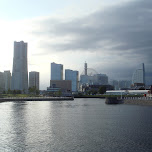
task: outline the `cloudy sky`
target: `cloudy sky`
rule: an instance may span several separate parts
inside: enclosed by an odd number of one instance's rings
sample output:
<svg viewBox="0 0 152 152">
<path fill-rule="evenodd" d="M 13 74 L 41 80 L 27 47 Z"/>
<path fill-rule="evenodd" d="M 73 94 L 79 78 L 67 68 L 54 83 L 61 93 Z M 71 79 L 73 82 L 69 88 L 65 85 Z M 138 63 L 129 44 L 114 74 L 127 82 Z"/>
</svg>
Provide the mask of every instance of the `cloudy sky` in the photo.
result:
<svg viewBox="0 0 152 152">
<path fill-rule="evenodd" d="M 152 0 L 55 0 L 57 1 L 51 0 L 1 0 L 0 5 L 0 71 L 8 70 L 12 71 L 13 55 L 13 49 L 14 41 L 23 41 L 28 43 L 28 71 L 40 71 L 40 88 L 45 90 L 48 85 L 49 87 L 50 73 L 50 63 L 53 62 L 59 63 L 64 65 L 64 69 L 78 70 L 80 74 L 83 72 L 84 62 L 88 62 L 88 67 L 94 69 L 99 73 L 107 74 L 110 79 L 122 80 L 125 79 L 131 79 L 133 71 L 139 64 L 144 63 L 149 76 L 151 76 L 152 62 Z"/>
</svg>

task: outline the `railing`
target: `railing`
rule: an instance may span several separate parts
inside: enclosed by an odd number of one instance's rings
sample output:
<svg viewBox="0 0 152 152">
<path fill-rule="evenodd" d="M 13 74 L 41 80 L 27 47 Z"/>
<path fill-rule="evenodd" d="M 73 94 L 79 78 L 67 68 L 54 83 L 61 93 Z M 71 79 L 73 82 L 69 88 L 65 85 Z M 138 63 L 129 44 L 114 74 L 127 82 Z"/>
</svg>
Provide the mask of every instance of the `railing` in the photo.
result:
<svg viewBox="0 0 152 152">
<path fill-rule="evenodd" d="M 123 99 L 128 100 L 152 100 L 152 97 L 123 97 Z"/>
</svg>

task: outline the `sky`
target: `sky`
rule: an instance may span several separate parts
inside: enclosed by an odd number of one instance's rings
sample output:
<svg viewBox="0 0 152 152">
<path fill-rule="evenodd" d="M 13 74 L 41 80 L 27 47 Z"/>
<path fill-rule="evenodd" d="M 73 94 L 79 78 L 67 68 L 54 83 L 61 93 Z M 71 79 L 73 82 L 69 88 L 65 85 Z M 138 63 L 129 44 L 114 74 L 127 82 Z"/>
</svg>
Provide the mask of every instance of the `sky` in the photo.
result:
<svg viewBox="0 0 152 152">
<path fill-rule="evenodd" d="M 28 71 L 36 71 L 40 72 L 40 89 L 45 89 L 49 86 L 50 74 L 50 63 L 55 62 L 63 65 L 65 69 L 79 70 L 79 75 L 83 73 L 83 71 L 85 60 L 88 64 L 88 68 L 92 68 L 98 73 L 106 74 L 109 76 L 109 80 L 113 79 L 120 80 L 131 79 L 133 73 L 140 63 L 144 63 L 148 77 L 151 79 L 152 75 L 152 0 L 69 0 L 12 0 L 14 1 L 6 0 L 0 0 L 0 71 L 8 70 L 12 71 L 13 59 L 13 53 L 14 41 L 23 41 L 28 43 Z"/>
</svg>

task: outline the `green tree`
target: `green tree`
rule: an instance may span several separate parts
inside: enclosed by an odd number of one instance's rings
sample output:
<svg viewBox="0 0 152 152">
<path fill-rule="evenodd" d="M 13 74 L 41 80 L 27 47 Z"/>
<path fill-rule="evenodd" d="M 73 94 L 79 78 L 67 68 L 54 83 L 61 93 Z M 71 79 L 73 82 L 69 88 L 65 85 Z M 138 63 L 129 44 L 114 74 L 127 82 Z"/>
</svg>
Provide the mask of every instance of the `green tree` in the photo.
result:
<svg viewBox="0 0 152 152">
<path fill-rule="evenodd" d="M 12 90 L 8 89 L 7 94 L 12 94 L 14 92 Z"/>
<path fill-rule="evenodd" d="M 30 95 L 31 94 L 37 94 L 38 96 L 39 92 L 39 89 L 38 91 L 34 85 L 33 87 L 29 87 L 28 91 Z"/>
<path fill-rule="evenodd" d="M 16 94 L 16 90 L 13 90 L 13 94 Z"/>
<path fill-rule="evenodd" d="M 4 89 L 3 94 L 6 94 L 6 91 Z"/>
<path fill-rule="evenodd" d="M 105 86 L 101 86 L 99 89 L 99 93 L 102 94 L 104 94 L 106 91 L 106 87 Z"/>
</svg>

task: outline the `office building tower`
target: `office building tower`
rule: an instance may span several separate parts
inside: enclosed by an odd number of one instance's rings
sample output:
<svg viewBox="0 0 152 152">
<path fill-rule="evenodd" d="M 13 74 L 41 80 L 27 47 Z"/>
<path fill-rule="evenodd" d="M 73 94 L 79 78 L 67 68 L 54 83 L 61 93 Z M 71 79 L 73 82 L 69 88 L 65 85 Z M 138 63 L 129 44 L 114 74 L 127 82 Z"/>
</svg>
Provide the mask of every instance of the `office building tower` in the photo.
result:
<svg viewBox="0 0 152 152">
<path fill-rule="evenodd" d="M 145 72 L 144 63 L 142 63 L 135 71 L 133 74 L 132 79 L 132 84 L 139 83 L 145 84 Z"/>
<path fill-rule="evenodd" d="M 119 90 L 119 81 L 117 80 L 110 80 L 109 83 L 110 85 L 114 86 L 114 90 Z"/>
<path fill-rule="evenodd" d="M 5 91 L 7 91 L 11 89 L 11 75 L 10 71 L 4 71 L 4 79 L 5 87 Z"/>
<path fill-rule="evenodd" d="M 151 86 L 152 84 L 152 67 L 149 65 L 146 66 L 145 75 L 145 82 L 146 86 Z"/>
<path fill-rule="evenodd" d="M 93 84 L 100 85 L 108 85 L 108 76 L 105 74 L 95 74 L 93 77 Z"/>
<path fill-rule="evenodd" d="M 35 87 L 37 91 L 38 89 L 39 91 L 39 72 L 32 71 L 30 72 L 29 73 L 29 86 L 30 88 Z"/>
<path fill-rule="evenodd" d="M 85 62 L 84 66 L 85 74 L 83 75 L 87 75 L 87 63 Z"/>
<path fill-rule="evenodd" d="M 0 72 L 0 93 L 2 93 L 5 89 L 4 74 L 3 72 Z"/>
<path fill-rule="evenodd" d="M 11 89 L 14 90 L 19 90 L 23 93 L 27 93 L 28 89 L 28 74 L 27 57 L 27 43 L 25 43 L 22 41 L 18 42 L 14 42 L 14 52 L 13 65 L 12 76 Z"/>
<path fill-rule="evenodd" d="M 119 84 L 118 82 L 119 86 L 118 90 L 119 89 L 126 89 L 131 88 L 131 80 L 119 80 Z"/>
<path fill-rule="evenodd" d="M 81 85 L 84 85 L 89 84 L 90 81 L 88 80 L 90 80 L 90 76 L 86 75 L 80 75 L 80 81 Z"/>
<path fill-rule="evenodd" d="M 51 62 L 51 80 L 63 80 L 63 65 L 61 64 L 57 64 L 53 62 L 52 64 Z"/>
<path fill-rule="evenodd" d="M 60 91 L 64 94 L 68 92 L 71 93 L 71 85 L 72 87 L 71 82 L 70 80 L 50 80 L 50 87 L 47 87 L 47 91 L 52 92 L 56 92 Z"/>
<path fill-rule="evenodd" d="M 66 69 L 65 72 L 65 80 L 71 80 L 72 84 L 72 92 L 77 92 L 78 90 L 78 71 L 74 71 L 69 69 Z"/>
</svg>

